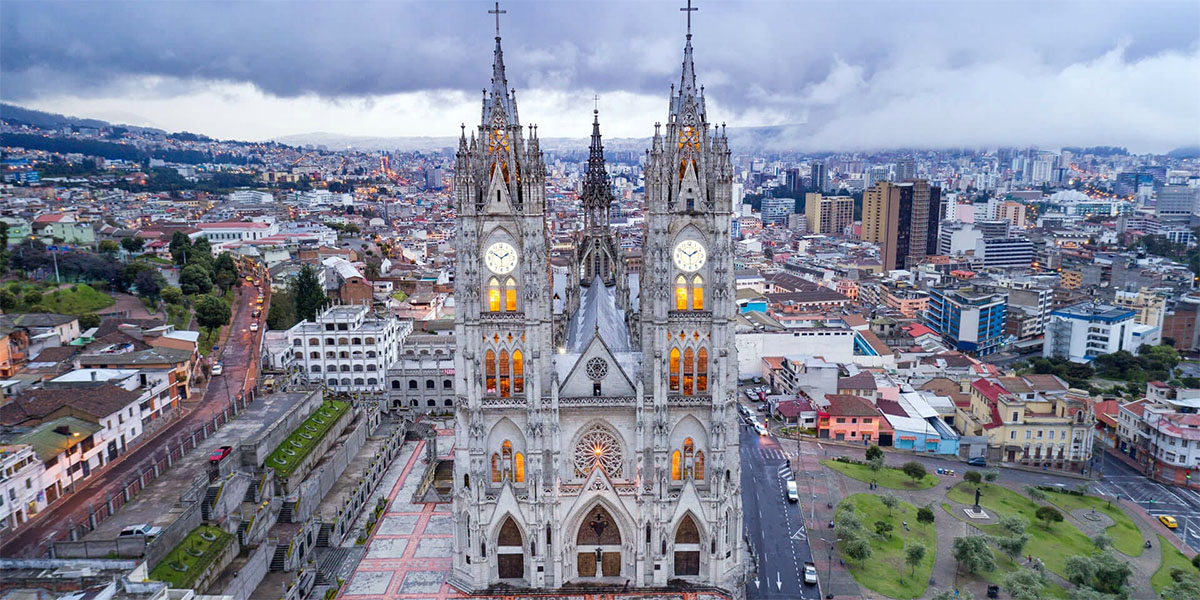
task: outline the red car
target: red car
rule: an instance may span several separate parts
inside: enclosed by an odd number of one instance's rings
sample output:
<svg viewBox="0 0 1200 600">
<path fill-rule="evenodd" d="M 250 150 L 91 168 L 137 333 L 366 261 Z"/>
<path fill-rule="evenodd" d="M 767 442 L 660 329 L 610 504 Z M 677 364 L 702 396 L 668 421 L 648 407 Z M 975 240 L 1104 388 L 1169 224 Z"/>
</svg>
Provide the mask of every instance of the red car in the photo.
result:
<svg viewBox="0 0 1200 600">
<path fill-rule="evenodd" d="M 222 446 L 214 450 L 213 450 L 209 457 L 210 463 L 215 464 L 227 457 L 232 451 L 232 446 Z"/>
</svg>

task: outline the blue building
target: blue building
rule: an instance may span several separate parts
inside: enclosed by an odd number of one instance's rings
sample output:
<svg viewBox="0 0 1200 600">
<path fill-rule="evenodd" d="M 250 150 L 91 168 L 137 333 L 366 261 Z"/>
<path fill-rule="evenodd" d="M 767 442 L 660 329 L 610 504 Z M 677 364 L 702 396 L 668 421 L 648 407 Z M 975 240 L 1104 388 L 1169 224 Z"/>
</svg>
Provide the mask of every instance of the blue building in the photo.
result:
<svg viewBox="0 0 1200 600">
<path fill-rule="evenodd" d="M 923 316 L 925 324 L 942 337 L 953 349 L 975 356 L 986 356 L 1002 349 L 1007 308 L 1007 295 L 966 287 L 957 289 L 931 289 L 928 307 Z"/>
</svg>

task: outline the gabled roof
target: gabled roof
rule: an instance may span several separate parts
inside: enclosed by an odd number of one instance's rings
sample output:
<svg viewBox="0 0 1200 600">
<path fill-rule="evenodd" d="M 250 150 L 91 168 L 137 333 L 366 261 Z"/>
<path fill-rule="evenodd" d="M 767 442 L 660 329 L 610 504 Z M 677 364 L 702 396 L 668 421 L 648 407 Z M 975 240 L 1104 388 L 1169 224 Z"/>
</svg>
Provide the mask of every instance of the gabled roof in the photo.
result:
<svg viewBox="0 0 1200 600">
<path fill-rule="evenodd" d="M 987 379 L 980 378 L 971 383 L 971 387 L 977 391 L 991 403 L 995 403 L 1001 395 L 1006 393 L 1005 388 L 994 382 Z"/>
<path fill-rule="evenodd" d="M 65 408 L 72 414 L 81 417 L 85 415 L 99 419 L 117 412 L 139 399 L 139 394 L 111 384 L 102 383 L 98 384 L 34 390 L 27 391 L 12 401 L 0 407 L 0 423 L 7 425 L 17 425 L 22 423 L 37 422 Z"/>
<path fill-rule="evenodd" d="M 879 414 L 878 409 L 867 400 L 857 396 L 844 394 L 825 395 L 825 398 L 828 404 L 827 411 L 830 415 L 839 416 L 874 416 Z"/>
<path fill-rule="evenodd" d="M 840 378 L 837 383 L 837 390 L 877 390 L 876 378 L 869 372 L 863 371 L 853 376 L 849 377 Z"/>
</svg>

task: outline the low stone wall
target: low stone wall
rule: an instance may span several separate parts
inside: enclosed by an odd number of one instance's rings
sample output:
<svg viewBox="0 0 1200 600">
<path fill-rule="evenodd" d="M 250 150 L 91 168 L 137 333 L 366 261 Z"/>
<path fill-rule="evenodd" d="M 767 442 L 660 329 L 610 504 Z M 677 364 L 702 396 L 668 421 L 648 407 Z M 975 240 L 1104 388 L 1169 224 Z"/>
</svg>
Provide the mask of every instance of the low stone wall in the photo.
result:
<svg viewBox="0 0 1200 600">
<path fill-rule="evenodd" d="M 111 556 L 137 558 L 142 556 L 146 553 L 147 543 L 143 536 L 130 536 L 107 540 L 78 541 L 70 542 L 55 542 L 50 553 L 56 559 L 75 559 L 102 558 Z"/>
<path fill-rule="evenodd" d="M 269 571 L 270 560 L 275 550 L 275 544 L 264 543 L 252 551 L 248 559 L 220 594 L 230 596 L 235 600 L 247 600 L 259 585 Z"/>
<path fill-rule="evenodd" d="M 352 409 L 345 414 L 309 456 L 302 467 L 288 481 L 284 491 L 293 495 L 298 500 L 294 511 L 293 522 L 306 519 L 313 514 L 323 499 L 365 443 L 369 430 L 368 420 Z M 310 466 L 325 458 L 318 467 L 302 479 L 297 479 L 296 474 L 308 472 Z M 348 432 L 344 431 L 355 417 L 354 427 Z M 324 455 L 336 444 L 336 449 L 329 457 Z M 332 435 L 337 430 L 341 435 Z"/>
<path fill-rule="evenodd" d="M 160 563 L 174 547 L 183 541 L 191 531 L 200 526 L 203 522 L 201 507 L 203 496 L 199 491 L 207 488 L 207 485 L 194 485 L 193 489 L 183 496 L 184 511 L 179 518 L 166 527 L 160 535 L 148 546 L 145 558 L 148 568 L 152 569 Z"/>
<path fill-rule="evenodd" d="M 329 545 L 334 546 L 340 544 L 358 517 L 367 506 L 369 498 L 399 453 L 404 441 L 405 428 L 401 425 L 378 449 L 371 462 L 334 516 L 326 521 L 329 525 Z"/>
<path fill-rule="evenodd" d="M 254 437 L 244 441 L 239 446 L 241 463 L 244 467 L 257 468 L 263 465 L 269 455 L 306 419 L 321 406 L 324 401 L 324 396 L 322 391 L 318 389 L 310 392 L 297 402 L 277 421 Z"/>
<path fill-rule="evenodd" d="M 216 581 L 230 563 L 232 563 L 240 551 L 240 546 L 235 537 L 229 543 L 218 557 L 218 558 L 209 564 L 201 576 L 197 579 L 193 589 L 196 590 L 206 590 Z"/>
<path fill-rule="evenodd" d="M 265 541 L 270 530 L 276 523 L 284 500 L 279 497 L 274 497 L 255 506 L 255 510 L 248 516 L 244 516 L 242 522 L 239 526 L 238 534 L 240 543 L 244 546 L 252 546 L 261 544 Z"/>
<path fill-rule="evenodd" d="M 209 489 L 217 488 L 216 492 L 217 496 L 208 509 L 207 521 L 217 522 L 238 509 L 245 499 L 246 491 L 253 482 L 253 477 L 247 473 L 236 471 L 225 478 L 210 485 Z"/>
</svg>

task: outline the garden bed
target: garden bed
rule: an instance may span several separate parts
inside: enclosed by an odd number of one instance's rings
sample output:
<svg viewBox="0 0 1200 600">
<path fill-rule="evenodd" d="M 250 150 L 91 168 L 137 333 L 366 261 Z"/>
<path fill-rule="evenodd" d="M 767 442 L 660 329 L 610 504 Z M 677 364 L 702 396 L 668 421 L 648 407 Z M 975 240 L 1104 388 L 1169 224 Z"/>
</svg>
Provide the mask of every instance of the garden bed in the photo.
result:
<svg viewBox="0 0 1200 600">
<path fill-rule="evenodd" d="M 150 571 L 150 579 L 167 583 L 170 589 L 193 589 L 197 582 L 235 539 L 234 535 L 212 526 L 201 525 L 189 533 L 182 542 L 172 549 L 162 561 Z"/>
<path fill-rule="evenodd" d="M 336 400 L 327 400 L 294 430 L 267 458 L 264 466 L 273 468 L 280 477 L 287 478 L 301 465 L 312 451 L 324 438 L 331 428 L 350 408 L 350 403 Z"/>
</svg>

